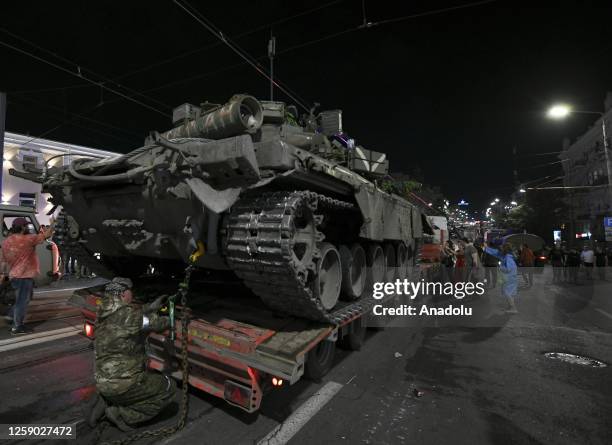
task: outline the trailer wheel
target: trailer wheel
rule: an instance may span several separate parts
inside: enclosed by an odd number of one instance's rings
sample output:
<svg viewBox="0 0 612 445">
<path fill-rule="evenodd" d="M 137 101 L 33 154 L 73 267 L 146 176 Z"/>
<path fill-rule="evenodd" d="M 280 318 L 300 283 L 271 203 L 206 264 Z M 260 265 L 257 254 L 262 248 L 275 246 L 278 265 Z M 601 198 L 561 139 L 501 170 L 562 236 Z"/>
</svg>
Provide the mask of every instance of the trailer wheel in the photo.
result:
<svg viewBox="0 0 612 445">
<path fill-rule="evenodd" d="M 309 351 L 307 357 L 305 365 L 305 376 L 311 380 L 319 380 L 328 373 L 332 366 L 335 354 L 336 342 L 324 340 L 320 342 L 317 346 Z"/>
<path fill-rule="evenodd" d="M 393 245 L 387 242 L 384 246 L 385 273 L 385 280 L 388 282 L 394 282 L 396 275 L 396 270 L 397 266 L 396 259 L 395 249 Z"/>
<path fill-rule="evenodd" d="M 352 331 L 348 334 L 342 339 L 342 347 L 351 350 L 355 351 L 360 350 L 365 340 L 366 327 L 362 317 L 351 324 Z"/>
<path fill-rule="evenodd" d="M 385 259 L 382 247 L 378 244 L 374 243 L 369 245 L 367 250 L 366 263 L 368 268 L 367 271 L 367 279 L 366 290 L 371 293 L 372 289 L 373 283 L 384 281 L 386 269 L 385 268 Z"/>
<path fill-rule="evenodd" d="M 409 263 L 408 252 L 406 246 L 402 241 L 397 246 L 396 256 L 397 268 L 397 277 L 401 280 L 406 279 L 408 275 Z"/>
</svg>

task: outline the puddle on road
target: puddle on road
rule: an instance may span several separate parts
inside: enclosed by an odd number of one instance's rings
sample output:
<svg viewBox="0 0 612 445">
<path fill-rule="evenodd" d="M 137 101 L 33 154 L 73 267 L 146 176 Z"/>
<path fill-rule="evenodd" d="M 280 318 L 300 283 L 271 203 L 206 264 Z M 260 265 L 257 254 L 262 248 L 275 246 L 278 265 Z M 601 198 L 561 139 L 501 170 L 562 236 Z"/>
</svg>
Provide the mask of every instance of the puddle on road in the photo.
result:
<svg viewBox="0 0 612 445">
<path fill-rule="evenodd" d="M 544 356 L 551 359 L 560 360 L 568 363 L 597 368 L 603 368 L 608 366 L 607 364 L 599 360 L 592 358 L 569 353 L 553 352 L 545 352 Z"/>
</svg>

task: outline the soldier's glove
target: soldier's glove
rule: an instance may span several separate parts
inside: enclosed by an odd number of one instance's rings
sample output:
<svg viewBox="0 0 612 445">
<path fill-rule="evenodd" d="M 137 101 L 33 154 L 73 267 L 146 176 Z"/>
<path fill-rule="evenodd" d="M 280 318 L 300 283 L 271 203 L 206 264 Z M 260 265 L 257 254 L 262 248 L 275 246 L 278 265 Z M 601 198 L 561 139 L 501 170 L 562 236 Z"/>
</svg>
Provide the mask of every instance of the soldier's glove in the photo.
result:
<svg viewBox="0 0 612 445">
<path fill-rule="evenodd" d="M 168 295 L 164 294 L 152 302 L 148 304 L 143 308 L 143 312 L 148 313 L 156 312 L 162 307 L 164 300 L 168 298 Z"/>
</svg>

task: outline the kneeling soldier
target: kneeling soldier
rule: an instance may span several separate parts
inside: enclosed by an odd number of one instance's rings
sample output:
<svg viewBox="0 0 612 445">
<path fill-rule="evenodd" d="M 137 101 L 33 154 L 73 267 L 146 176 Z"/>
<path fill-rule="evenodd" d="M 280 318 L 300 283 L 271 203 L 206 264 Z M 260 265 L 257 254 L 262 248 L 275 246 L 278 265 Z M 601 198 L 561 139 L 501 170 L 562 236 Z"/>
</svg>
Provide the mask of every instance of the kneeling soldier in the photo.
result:
<svg viewBox="0 0 612 445">
<path fill-rule="evenodd" d="M 158 315 L 164 296 L 140 308 L 132 305 L 132 282 L 128 278 L 115 277 L 105 288 L 105 293 L 97 313 L 95 347 L 95 376 L 98 398 L 90 414 L 89 423 L 92 428 L 104 414 L 113 423 L 123 431 L 129 431 L 133 425 L 149 420 L 159 414 L 174 398 L 176 390 L 176 382 L 166 375 L 146 370 L 146 357 L 144 341 L 148 332 L 161 332 L 169 327 L 168 317 Z"/>
</svg>

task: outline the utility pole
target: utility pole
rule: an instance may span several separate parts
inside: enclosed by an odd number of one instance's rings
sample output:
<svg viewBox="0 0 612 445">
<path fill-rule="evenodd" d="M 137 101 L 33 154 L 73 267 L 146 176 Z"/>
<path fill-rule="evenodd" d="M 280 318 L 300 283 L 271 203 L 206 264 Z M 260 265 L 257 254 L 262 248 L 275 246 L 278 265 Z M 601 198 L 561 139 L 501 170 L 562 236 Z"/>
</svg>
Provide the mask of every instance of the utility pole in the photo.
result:
<svg viewBox="0 0 612 445">
<path fill-rule="evenodd" d="M 607 173 L 608 187 L 608 192 L 609 204 L 612 204 L 612 168 L 610 163 L 609 150 L 609 145 L 607 137 L 605 118 L 605 113 L 601 114 L 602 125 L 602 129 L 604 145 L 604 150 L 606 166 Z"/>
<path fill-rule="evenodd" d="M 3 180 L 4 158 L 4 137 L 5 129 L 6 107 L 7 103 L 6 98 L 6 92 L 0 92 L 0 156 L 2 160 L 2 167 L 0 170 L 0 200 L 2 200 L 2 184 Z"/>
<path fill-rule="evenodd" d="M 273 101 L 274 79 L 274 59 L 276 48 L 276 39 L 272 34 L 268 43 L 268 56 L 270 60 L 270 101 Z"/>
</svg>

